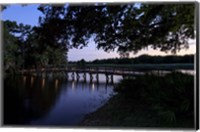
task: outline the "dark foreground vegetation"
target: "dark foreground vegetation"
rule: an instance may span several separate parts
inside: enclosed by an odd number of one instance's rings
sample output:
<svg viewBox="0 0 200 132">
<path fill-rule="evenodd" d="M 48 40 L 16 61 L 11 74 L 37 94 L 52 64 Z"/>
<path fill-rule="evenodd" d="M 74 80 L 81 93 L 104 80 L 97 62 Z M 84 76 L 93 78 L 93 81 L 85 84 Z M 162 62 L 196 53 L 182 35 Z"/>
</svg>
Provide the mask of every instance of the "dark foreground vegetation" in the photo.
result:
<svg viewBox="0 0 200 132">
<path fill-rule="evenodd" d="M 194 76 L 176 72 L 174 72 L 164 75 L 166 76 L 160 76 L 149 74 L 135 78 L 130 78 L 122 80 L 114 89 L 117 93 L 109 100 L 107 104 L 102 107 L 95 112 L 87 115 L 81 125 L 88 126 L 111 126 L 120 127 L 124 126 L 129 127 L 149 127 L 172 128 L 194 128 Z"/>
</svg>

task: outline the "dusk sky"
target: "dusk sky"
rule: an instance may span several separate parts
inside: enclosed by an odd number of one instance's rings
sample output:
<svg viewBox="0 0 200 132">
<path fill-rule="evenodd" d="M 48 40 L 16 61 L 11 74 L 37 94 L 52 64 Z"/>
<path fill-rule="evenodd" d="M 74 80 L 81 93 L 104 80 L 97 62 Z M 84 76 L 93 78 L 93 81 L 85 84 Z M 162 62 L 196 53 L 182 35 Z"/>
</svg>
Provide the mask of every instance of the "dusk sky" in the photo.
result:
<svg viewBox="0 0 200 132">
<path fill-rule="evenodd" d="M 37 10 L 38 4 L 32 4 L 23 7 L 19 5 L 12 5 L 2 12 L 2 19 L 5 20 L 17 21 L 17 23 L 21 23 L 28 24 L 33 26 L 37 26 L 38 24 L 38 18 L 43 14 Z M 97 50 L 94 42 L 90 42 L 88 46 L 82 49 L 73 49 L 69 51 L 68 56 L 68 60 L 70 61 L 74 61 L 82 59 L 89 60 L 101 59 L 106 58 L 112 58 L 119 57 L 119 56 L 116 52 L 112 52 L 108 53 L 103 51 L 104 50 Z M 149 50 L 145 49 L 140 51 L 136 54 L 134 56 L 132 52 L 130 55 L 132 57 L 138 56 L 142 54 L 157 55 L 168 55 L 172 53 L 170 53 L 166 54 L 166 53 L 158 51 L 159 50 L 154 50 L 150 48 L 147 49 Z M 193 54 L 196 53 L 196 44 L 195 40 L 193 40 L 189 41 L 190 44 L 189 49 L 184 49 L 177 53 L 179 55 L 189 54 Z"/>
</svg>

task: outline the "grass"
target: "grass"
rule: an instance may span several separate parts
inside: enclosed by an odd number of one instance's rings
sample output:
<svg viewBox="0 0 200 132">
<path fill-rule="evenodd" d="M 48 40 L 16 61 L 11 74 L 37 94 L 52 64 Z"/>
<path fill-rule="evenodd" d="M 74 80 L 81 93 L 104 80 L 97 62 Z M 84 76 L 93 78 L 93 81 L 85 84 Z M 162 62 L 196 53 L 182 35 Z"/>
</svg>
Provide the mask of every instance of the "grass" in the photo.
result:
<svg viewBox="0 0 200 132">
<path fill-rule="evenodd" d="M 194 104 L 193 96 L 194 92 L 194 76 L 190 75 L 174 72 L 162 77 L 154 75 L 145 75 L 134 79 L 132 78 L 122 80 L 116 87 L 115 90 L 118 94 L 114 96 L 102 107 L 93 113 L 87 115 L 83 121 L 80 125 L 87 126 L 100 126 L 107 127 L 105 126 L 124 127 L 136 127 L 171 128 L 194 128 Z"/>
</svg>

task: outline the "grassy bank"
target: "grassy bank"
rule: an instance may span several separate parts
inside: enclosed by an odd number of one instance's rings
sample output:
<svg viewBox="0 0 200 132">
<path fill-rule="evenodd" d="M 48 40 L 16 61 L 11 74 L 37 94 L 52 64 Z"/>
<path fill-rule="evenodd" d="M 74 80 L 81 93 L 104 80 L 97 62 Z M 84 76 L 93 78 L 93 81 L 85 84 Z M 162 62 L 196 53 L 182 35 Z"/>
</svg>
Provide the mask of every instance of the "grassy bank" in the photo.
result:
<svg viewBox="0 0 200 132">
<path fill-rule="evenodd" d="M 117 95 L 113 96 L 105 105 L 96 111 L 86 116 L 81 125 L 86 126 L 100 126 L 107 127 L 105 126 L 126 127 L 143 127 L 174 128 L 194 128 L 194 121 L 193 123 L 194 116 L 194 100 L 193 102 L 194 96 L 194 76 L 175 72 L 162 77 L 154 75 L 146 75 L 139 77 L 135 78 L 124 79 L 116 86 L 115 90 L 117 93 Z"/>
</svg>

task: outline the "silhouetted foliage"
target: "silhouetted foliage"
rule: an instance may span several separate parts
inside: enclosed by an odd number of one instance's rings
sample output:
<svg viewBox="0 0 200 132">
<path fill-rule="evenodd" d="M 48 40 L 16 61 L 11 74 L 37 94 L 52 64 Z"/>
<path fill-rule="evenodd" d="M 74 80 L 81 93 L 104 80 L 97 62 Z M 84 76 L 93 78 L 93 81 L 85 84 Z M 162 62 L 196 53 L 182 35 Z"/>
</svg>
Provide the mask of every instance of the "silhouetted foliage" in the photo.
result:
<svg viewBox="0 0 200 132">
<path fill-rule="evenodd" d="M 82 58 L 79 62 L 78 60 L 76 64 L 79 66 L 84 67 L 86 63 L 87 62 L 83 59 Z"/>
<path fill-rule="evenodd" d="M 88 44 L 92 38 L 97 45 L 97 48 L 101 48 L 108 52 L 110 51 L 117 50 L 123 59 L 115 60 L 105 60 L 105 63 L 129 64 L 138 63 L 149 63 L 148 60 L 152 63 L 164 63 L 157 57 L 154 62 L 149 58 L 144 56 L 137 60 L 133 60 L 127 59 L 129 52 L 136 52 L 144 48 L 149 46 L 162 51 L 171 51 L 174 53 L 183 48 L 188 48 L 188 39 L 194 38 L 194 3 L 181 4 L 183 3 L 175 4 L 146 4 L 140 3 L 113 5 L 102 3 L 95 3 L 95 4 L 73 5 L 74 4 L 46 5 L 40 5 L 37 9 L 44 14 L 39 19 L 39 26 L 30 27 L 31 26 L 9 21 L 4 21 L 4 43 L 5 47 L 4 56 L 5 58 L 4 63 L 7 70 L 9 66 L 14 68 L 13 69 L 56 66 L 66 65 L 67 61 L 67 53 L 70 48 L 82 48 Z M 167 63 L 171 61 L 175 59 L 169 57 Z M 98 59 L 92 63 L 99 63 Z M 7 9 L 5 5 L 3 9 Z M 104 63 L 102 59 L 100 63 Z"/>
<path fill-rule="evenodd" d="M 194 38 L 194 14 L 195 4 L 193 3 L 181 4 L 183 3 L 169 4 L 146 4 L 144 3 L 112 5 L 103 3 L 94 3 L 96 4 L 74 5 L 70 4 L 64 5 L 57 5 L 59 6 L 49 5 L 42 6 L 38 9 L 46 15 L 42 22 L 46 24 L 54 25 L 55 28 L 59 28 L 61 30 L 56 30 L 52 33 L 55 33 L 59 36 L 65 36 L 65 38 L 69 38 L 70 42 L 73 47 L 82 47 L 87 45 L 90 38 L 94 39 L 95 43 L 97 43 L 97 48 L 101 48 L 107 51 L 111 51 L 117 49 L 117 51 L 121 53 L 126 52 L 136 52 L 148 46 L 150 46 L 155 49 L 159 49 L 162 51 L 170 51 L 174 53 L 178 51 L 183 48 L 188 48 L 188 38 Z"/>
<path fill-rule="evenodd" d="M 56 66 L 65 65 L 67 62 L 67 49 L 62 48 L 59 44 L 52 45 L 48 45 L 47 43 L 42 44 L 42 39 L 40 39 L 40 32 L 38 32 L 38 27 L 31 27 L 30 25 L 26 25 L 22 24 L 23 23 L 18 24 L 15 22 L 10 21 L 6 20 L 8 21 L 3 21 L 4 29 L 3 37 L 4 51 L 4 63 L 5 71 L 10 71 L 12 70 L 14 72 L 22 68 L 35 68 L 39 67 Z"/>
<path fill-rule="evenodd" d="M 116 87 L 114 90 L 125 97 L 125 98 L 135 100 L 140 100 L 141 102 L 149 104 L 153 110 L 154 109 L 157 113 L 157 114 L 163 118 L 162 122 L 169 123 L 173 123 L 177 120 L 185 119 L 186 118 L 190 120 L 191 121 L 193 121 L 194 115 L 194 76 L 176 72 L 172 72 L 163 76 L 151 75 L 147 75 L 134 78 L 136 79 L 131 78 L 122 80 Z"/>
</svg>

